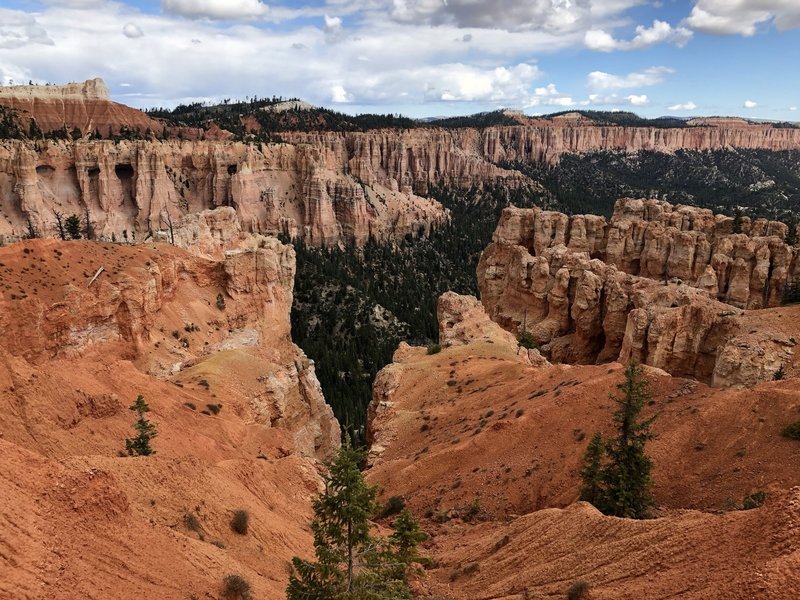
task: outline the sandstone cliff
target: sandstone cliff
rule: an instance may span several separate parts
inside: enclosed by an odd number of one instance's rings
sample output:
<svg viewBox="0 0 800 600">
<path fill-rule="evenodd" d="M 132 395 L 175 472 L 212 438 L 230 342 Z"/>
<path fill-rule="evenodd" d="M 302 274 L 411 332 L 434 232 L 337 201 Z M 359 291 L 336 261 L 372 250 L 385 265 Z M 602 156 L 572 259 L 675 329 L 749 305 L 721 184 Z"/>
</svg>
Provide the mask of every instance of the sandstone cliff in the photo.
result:
<svg viewBox="0 0 800 600">
<path fill-rule="evenodd" d="M 706 119 L 682 128 L 628 127 L 616 125 L 599 125 L 583 119 L 577 122 L 554 119 L 529 119 L 526 125 L 488 128 L 482 132 L 482 155 L 491 162 L 507 161 L 557 163 L 563 153 L 583 153 L 605 150 L 632 152 L 650 150 L 670 153 L 680 149 L 701 151 L 734 148 L 757 148 L 771 150 L 784 150 L 800 148 L 800 129 L 774 127 L 769 124 L 758 124 L 740 120 L 726 120 Z"/>
<path fill-rule="evenodd" d="M 33 241 L 0 250 L 4 291 L 0 299 L 0 349 L 8 361 L 18 356 L 34 369 L 46 369 L 54 361 L 72 361 L 76 366 L 103 356 L 117 356 L 132 363 L 145 374 L 158 379 L 206 381 L 208 386 L 239 390 L 226 395 L 246 420 L 279 430 L 291 440 L 286 451 L 325 459 L 339 443 L 339 427 L 323 397 L 312 364 L 291 341 L 289 318 L 295 269 L 293 249 L 272 238 L 245 236 L 220 242 L 220 248 L 227 247 L 223 260 L 200 258 L 167 245 L 143 247 L 82 242 Z M 21 424 L 19 443 L 47 452 L 54 449 L 44 433 L 34 433 L 47 424 Z M 253 372 L 252 381 L 233 381 L 248 372 Z M 83 276 L 66 276 L 77 271 Z"/>
<path fill-rule="evenodd" d="M 39 85 L 29 86 L 23 85 L 0 87 L 0 105 L 13 109 L 25 120 L 33 119 L 42 132 L 65 129 L 69 132 L 76 128 L 84 134 L 97 131 L 104 136 L 119 132 L 122 127 L 143 132 L 161 133 L 164 128 L 163 124 L 151 118 L 141 111 L 110 100 L 108 89 L 101 78 L 79 83 L 60 85 Z"/>
<path fill-rule="evenodd" d="M 254 146 L 238 143 L 205 141 L 129 142 L 100 141 L 31 143 L 10 140 L 0 144 L 0 205 L 4 209 L 0 223 L 0 238 L 15 239 L 27 231 L 29 221 L 39 235 L 57 236 L 55 212 L 87 216 L 100 239 L 141 241 L 158 232 L 166 232 L 176 221 L 205 209 L 228 205 L 236 209 L 243 230 L 268 234 L 302 235 L 311 244 L 331 244 L 343 241 L 362 243 L 371 236 L 380 240 L 423 234 L 447 219 L 447 212 L 436 202 L 401 190 L 383 175 L 372 175 L 368 165 L 353 176 L 347 159 L 332 149 L 305 144 L 273 144 Z M 408 177 L 405 166 L 399 170 L 399 177 Z"/>
<path fill-rule="evenodd" d="M 787 228 L 782 223 L 744 220 L 741 234 L 732 234 L 732 219 L 691 207 L 674 207 L 661 201 L 619 200 L 611 220 L 589 215 L 569 216 L 535 209 L 506 209 L 490 245 L 483 253 L 477 271 L 482 300 L 492 318 L 513 332 L 526 325 L 553 361 L 586 363 L 633 358 L 676 374 L 694 377 L 720 385 L 744 385 L 771 378 L 773 373 L 794 359 L 793 331 L 764 330 L 754 324 L 764 316 L 751 309 L 779 306 L 788 277 L 798 274 L 796 251 L 783 243 Z"/>
</svg>

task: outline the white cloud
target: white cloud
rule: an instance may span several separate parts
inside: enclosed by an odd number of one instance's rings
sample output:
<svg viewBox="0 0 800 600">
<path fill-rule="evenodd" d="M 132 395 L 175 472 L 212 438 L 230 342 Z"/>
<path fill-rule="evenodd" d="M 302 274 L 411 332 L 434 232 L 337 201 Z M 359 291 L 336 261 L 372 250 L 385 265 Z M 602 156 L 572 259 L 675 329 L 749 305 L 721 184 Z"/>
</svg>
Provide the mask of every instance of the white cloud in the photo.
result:
<svg viewBox="0 0 800 600">
<path fill-rule="evenodd" d="M 793 111 L 797 111 L 797 107 L 795 106 L 790 106 L 788 110 Z"/>
<path fill-rule="evenodd" d="M 692 31 L 682 26 L 673 27 L 665 21 L 655 20 L 650 28 L 640 25 L 635 28 L 636 35 L 629 41 L 615 39 L 611 34 L 602 29 L 591 29 L 584 34 L 584 45 L 589 49 L 606 52 L 617 50 L 635 50 L 645 48 L 660 43 L 672 43 L 679 47 L 685 46 L 693 35 Z"/>
<path fill-rule="evenodd" d="M 586 84 L 589 89 L 594 90 L 599 90 L 622 89 L 656 85 L 664 82 L 665 76 L 674 72 L 672 68 L 660 66 L 661 67 L 651 67 L 639 72 L 634 72 L 624 75 L 616 75 L 600 71 L 594 71 L 588 74 Z"/>
<path fill-rule="evenodd" d="M 540 106 L 559 106 L 566 107 L 575 105 L 576 103 L 572 97 L 558 91 L 555 85 L 551 83 L 546 86 L 536 88 L 533 94 L 524 105 L 525 108 Z"/>
<path fill-rule="evenodd" d="M 639 95 L 630 95 L 625 98 L 631 105 L 636 106 L 643 106 L 648 104 L 649 102 L 648 96 L 644 94 Z"/>
<path fill-rule="evenodd" d="M 633 94 L 623 97 L 616 94 L 602 94 L 592 93 L 584 100 L 579 103 L 582 106 L 610 106 L 614 107 L 623 106 L 643 106 L 648 105 L 650 101 L 646 94 L 636 95 Z"/>
<path fill-rule="evenodd" d="M 143 37 L 144 33 L 141 28 L 137 25 L 133 23 L 128 23 L 123 26 L 122 33 L 127 37 L 133 39 Z"/>
<path fill-rule="evenodd" d="M 755 34 L 759 25 L 772 21 L 779 30 L 786 30 L 800 27 L 800 3 L 796 0 L 698 0 L 685 22 L 690 28 L 707 33 L 722 35 L 737 34 L 750 37 Z"/>
<path fill-rule="evenodd" d="M 684 103 L 679 103 L 668 106 L 668 110 L 674 111 L 679 110 L 685 110 L 690 111 L 696 109 L 697 105 L 692 101 L 689 101 Z"/>
<path fill-rule="evenodd" d="M 450 102 L 485 102 L 511 104 L 522 102 L 529 94 L 530 85 L 540 74 L 537 66 L 524 63 L 509 67 L 499 67 L 492 69 L 482 69 L 458 63 L 449 65 L 440 65 L 419 69 L 413 69 L 405 73 L 411 82 L 418 81 L 424 86 L 424 101 L 429 102 L 443 101 Z"/>
<path fill-rule="evenodd" d="M 352 97 L 346 90 L 342 85 L 334 85 L 331 89 L 331 93 L 330 98 L 331 102 L 338 103 L 347 103 L 352 101 Z"/>
<path fill-rule="evenodd" d="M 225 20 L 252 19 L 265 16 L 270 9 L 259 0 L 162 0 L 161 5 L 165 12 L 193 19 L 202 18 Z"/>
<path fill-rule="evenodd" d="M 490 3 L 473 0 L 392 0 L 389 17 L 398 22 L 420 25 L 451 25 L 464 28 L 502 29 L 512 31 L 543 31 L 553 33 L 563 33 L 584 30 L 595 20 L 617 15 L 637 4 L 640 0 L 494 0 Z"/>
<path fill-rule="evenodd" d="M 45 28 L 40 25 L 36 17 L 25 12 L 0 8 L 0 49 L 13 49 L 38 44 L 52 46 L 54 43 Z"/>
<path fill-rule="evenodd" d="M 748 99 L 744 101 L 743 106 L 745 108 L 749 109 L 754 108 L 757 106 L 757 102 Z"/>
</svg>

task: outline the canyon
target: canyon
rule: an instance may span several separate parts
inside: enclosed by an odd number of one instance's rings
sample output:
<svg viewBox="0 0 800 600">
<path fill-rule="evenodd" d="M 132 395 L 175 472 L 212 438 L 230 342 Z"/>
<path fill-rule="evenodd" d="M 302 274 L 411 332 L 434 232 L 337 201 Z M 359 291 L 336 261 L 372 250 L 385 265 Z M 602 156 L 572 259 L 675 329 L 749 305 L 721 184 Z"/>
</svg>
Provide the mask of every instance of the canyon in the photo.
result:
<svg viewBox="0 0 800 600">
<path fill-rule="evenodd" d="M 309 263 L 311 294 L 341 305 L 351 291 L 333 286 L 326 268 L 334 264 L 388 297 L 405 293 L 421 314 L 436 269 L 451 271 L 432 241 L 455 218 L 491 223 L 466 235 L 481 240 L 497 225 L 482 254 L 459 236 L 449 237 L 454 254 L 476 267 L 478 295 L 444 292 L 436 301 L 437 344 L 406 336 L 387 365 L 353 352 L 364 365 L 358 382 L 333 359 L 333 375 L 348 392 L 375 379 L 367 412 L 365 473 L 386 508 L 402 501 L 430 535 L 421 550 L 432 562 L 410 576 L 414 597 L 459 600 L 563 598 L 576 582 L 586 580 L 591 600 L 626 598 L 795 598 L 800 585 L 800 443 L 782 433 L 800 418 L 799 304 L 785 305 L 787 288 L 800 279 L 800 253 L 788 224 L 645 198 L 620 198 L 609 218 L 504 205 L 491 191 L 520 193 L 531 207 L 543 188 L 523 173 L 499 166 L 517 161 L 555 165 L 565 153 L 800 148 L 799 130 L 737 120 L 702 119 L 674 128 L 613 126 L 570 113 L 505 126 L 280 132 L 280 141 L 239 141 L 163 123 L 110 101 L 101 80 L 67 86 L 17 86 L 0 90 L 0 102 L 49 131 L 74 127 L 111 136 L 124 128 L 161 127 L 170 139 L 0 139 L 0 478 L 0 598 L 224 598 L 223 579 L 233 573 L 248 579 L 256 598 L 284 598 L 290 558 L 313 555 L 312 501 L 321 491 L 325 464 L 341 445 L 343 429 L 362 433 L 351 421 L 336 419 L 317 377 L 328 364 L 316 364 L 292 341 L 298 256 L 331 254 L 334 263 Z M 655 419 L 645 448 L 653 463 L 653 519 L 607 517 L 580 498 L 582 458 L 593 433 L 615 436 L 614 399 L 629 360 L 640 362 L 653 393 L 642 414 Z M 140 393 L 157 428 L 153 456 L 126 457 L 124 449 L 136 416 L 128 407 Z M 343 309 L 360 336 L 386 335 L 400 320 L 365 294 L 357 299 L 370 319 L 368 328 Z M 400 269 L 373 277 L 360 261 L 369 252 L 413 265 L 413 282 Z M 57 220 L 75 214 L 94 240 L 61 240 Z M 231 516 L 246 509 L 251 525 L 244 536 L 231 529 Z M 495 203 L 479 214 L 456 206 L 464 198 Z M 322 337 L 333 355 L 352 352 L 333 334 Z M 420 246 L 420 254 L 391 253 L 404 244 Z M 378 514 L 376 529 L 391 526 L 391 515 Z M 438 202 L 433 188 L 459 192 Z M 313 106 L 288 104 L 279 110 L 312 111 Z M 301 236 L 310 248 L 282 242 Z M 334 318 L 332 309 L 307 319 Z"/>
</svg>

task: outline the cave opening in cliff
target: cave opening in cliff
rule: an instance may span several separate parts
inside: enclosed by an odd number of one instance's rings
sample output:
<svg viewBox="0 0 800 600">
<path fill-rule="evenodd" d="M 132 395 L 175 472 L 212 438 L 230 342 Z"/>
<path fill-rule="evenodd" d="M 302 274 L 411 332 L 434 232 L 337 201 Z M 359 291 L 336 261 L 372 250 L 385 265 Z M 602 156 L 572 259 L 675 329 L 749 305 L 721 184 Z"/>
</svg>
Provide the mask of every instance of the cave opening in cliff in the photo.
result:
<svg viewBox="0 0 800 600">
<path fill-rule="evenodd" d="M 37 175 L 50 175 L 55 172 L 55 168 L 49 165 L 44 164 L 36 166 L 36 171 Z"/>
<path fill-rule="evenodd" d="M 99 167 L 94 167 L 89 169 L 88 170 L 88 176 L 91 178 L 95 178 L 99 177 L 100 173 L 100 171 Z"/>
<path fill-rule="evenodd" d="M 234 175 L 237 173 L 238 169 L 237 165 L 230 165 L 227 167 L 227 171 L 230 176 Z"/>
<path fill-rule="evenodd" d="M 133 167 L 129 164 L 119 164 L 115 166 L 115 173 L 118 179 L 122 181 L 128 180 L 132 179 L 134 175 L 134 171 Z"/>
</svg>

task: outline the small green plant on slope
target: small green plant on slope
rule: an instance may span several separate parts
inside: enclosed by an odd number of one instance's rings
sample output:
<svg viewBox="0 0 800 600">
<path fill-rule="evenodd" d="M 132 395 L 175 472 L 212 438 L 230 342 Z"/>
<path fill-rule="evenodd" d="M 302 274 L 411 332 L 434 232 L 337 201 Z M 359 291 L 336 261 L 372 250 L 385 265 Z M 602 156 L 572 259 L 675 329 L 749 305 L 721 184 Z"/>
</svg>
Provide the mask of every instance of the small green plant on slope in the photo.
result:
<svg viewBox="0 0 800 600">
<path fill-rule="evenodd" d="M 150 410 L 142 395 L 138 395 L 136 400 L 128 409 L 137 413 L 137 419 L 133 426 L 137 435 L 133 438 L 129 438 L 125 440 L 125 444 L 126 450 L 129 456 L 147 456 L 157 453 L 152 448 L 150 444 L 151 440 L 157 435 L 156 424 L 148 420 L 145 415 Z"/>
<path fill-rule="evenodd" d="M 642 367 L 632 360 L 626 367 L 624 381 L 617 385 L 618 395 L 611 394 L 611 399 L 619 405 L 613 416 L 617 426 L 617 435 L 605 442 L 605 462 L 599 471 L 599 483 L 597 477 L 597 459 L 598 451 L 597 436 L 592 438 L 584 458 L 584 467 L 581 472 L 583 486 L 580 494 L 592 495 L 596 500 L 592 503 L 604 514 L 628 518 L 645 519 L 653 502 L 651 491 L 652 485 L 651 473 L 652 463 L 644 449 L 645 443 L 653 438 L 650 427 L 655 417 L 642 421 L 637 420 L 643 407 L 652 397 L 648 381 L 644 376 Z"/>
<path fill-rule="evenodd" d="M 532 349 L 539 349 L 539 345 L 536 340 L 532 333 L 527 331 L 523 331 L 517 338 L 518 344 L 521 347 L 529 350 Z"/>
<path fill-rule="evenodd" d="M 782 435 L 787 438 L 796 440 L 800 440 L 800 420 L 789 425 L 782 430 Z"/>
<path fill-rule="evenodd" d="M 308 561 L 295 557 L 292 561 L 292 571 L 287 589 L 287 600 L 404 600 L 412 598 L 406 580 L 406 572 L 412 562 L 419 562 L 415 546 L 424 534 L 407 511 L 402 511 L 396 522 L 396 531 L 388 540 L 372 536 L 370 521 L 378 508 L 376 486 L 368 486 L 358 467 L 364 453 L 354 449 L 347 443 L 337 454 L 329 465 L 325 481 L 325 492 L 313 501 L 314 516 L 311 526 L 314 537 L 316 561 Z"/>
</svg>

